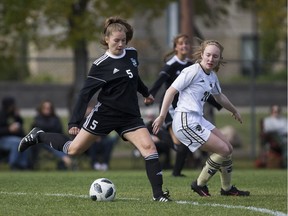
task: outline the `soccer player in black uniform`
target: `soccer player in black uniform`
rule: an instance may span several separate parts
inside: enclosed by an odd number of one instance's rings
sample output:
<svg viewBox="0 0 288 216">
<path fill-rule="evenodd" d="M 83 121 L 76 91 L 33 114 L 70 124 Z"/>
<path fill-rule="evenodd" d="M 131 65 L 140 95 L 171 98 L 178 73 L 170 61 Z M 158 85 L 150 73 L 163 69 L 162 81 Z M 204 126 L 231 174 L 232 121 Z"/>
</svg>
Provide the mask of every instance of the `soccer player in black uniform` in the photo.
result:
<svg viewBox="0 0 288 216">
<path fill-rule="evenodd" d="M 37 128 L 32 129 L 29 134 L 24 137 L 19 145 L 18 150 L 22 152 L 32 145 L 40 143 L 49 143 L 51 147 L 70 155 L 78 155 L 86 151 L 98 137 L 107 135 L 114 130 L 125 140 L 131 142 L 140 152 L 145 160 L 147 175 L 152 187 L 154 201 L 164 202 L 171 201 L 168 190 L 164 193 L 162 189 L 163 181 L 162 172 L 157 151 L 149 133 L 141 117 L 138 102 L 137 91 L 143 95 L 145 104 L 151 104 L 154 100 L 153 96 L 149 94 L 148 89 L 141 80 L 138 74 L 138 64 L 137 51 L 133 48 L 127 48 L 127 44 L 133 38 L 133 28 L 124 20 L 117 17 L 110 17 L 105 21 L 103 38 L 101 42 L 108 49 L 105 53 L 93 63 L 83 87 L 81 90 L 71 118 L 69 122 L 69 135 L 77 135 L 72 141 L 66 136 L 62 134 L 47 133 Z M 80 130 L 82 120 L 89 102 L 95 93 L 101 89 L 98 96 L 98 102 L 91 112 L 87 117 L 86 121 Z"/>
<path fill-rule="evenodd" d="M 168 89 L 173 82 L 184 68 L 189 66 L 193 64 L 191 58 L 188 57 L 191 53 L 191 44 L 188 35 L 184 34 L 179 34 L 174 38 L 173 43 L 173 50 L 165 55 L 164 58 L 165 64 L 161 70 L 158 78 L 154 83 L 151 88 L 149 92 L 150 92 L 154 98 L 158 92 L 163 84 L 165 84 L 165 89 Z M 170 107 L 165 119 L 165 123 L 164 127 L 168 130 L 172 140 L 175 145 L 171 147 L 176 151 L 176 158 L 172 172 L 172 176 L 178 177 L 178 176 L 182 177 L 185 176 L 181 172 L 185 163 L 186 158 L 188 154 L 189 150 L 185 145 L 181 144 L 174 134 L 171 127 L 174 111 L 177 105 L 178 97 L 176 95 Z M 165 91 L 162 96 L 162 100 L 164 96 Z"/>
</svg>

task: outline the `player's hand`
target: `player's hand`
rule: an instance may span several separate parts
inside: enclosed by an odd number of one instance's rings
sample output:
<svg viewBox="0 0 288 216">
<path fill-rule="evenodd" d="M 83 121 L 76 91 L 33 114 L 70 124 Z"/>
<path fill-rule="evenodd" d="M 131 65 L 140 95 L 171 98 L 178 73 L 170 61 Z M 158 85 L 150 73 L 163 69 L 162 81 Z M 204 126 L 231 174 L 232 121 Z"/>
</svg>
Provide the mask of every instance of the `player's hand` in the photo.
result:
<svg viewBox="0 0 288 216">
<path fill-rule="evenodd" d="M 156 135 L 159 131 L 162 126 L 164 121 L 164 117 L 162 116 L 158 116 L 154 121 L 152 124 L 152 128 L 153 126 L 152 130 L 153 134 L 154 134 Z"/>
<path fill-rule="evenodd" d="M 71 135 L 77 135 L 80 131 L 81 130 L 77 127 L 73 127 L 69 129 L 68 133 Z"/>
<path fill-rule="evenodd" d="M 144 104 L 148 106 L 149 105 L 153 104 L 154 102 L 154 97 L 150 94 L 149 96 L 144 99 Z"/>
<path fill-rule="evenodd" d="M 240 113 L 236 112 L 231 115 L 242 124 L 242 119 Z"/>
</svg>

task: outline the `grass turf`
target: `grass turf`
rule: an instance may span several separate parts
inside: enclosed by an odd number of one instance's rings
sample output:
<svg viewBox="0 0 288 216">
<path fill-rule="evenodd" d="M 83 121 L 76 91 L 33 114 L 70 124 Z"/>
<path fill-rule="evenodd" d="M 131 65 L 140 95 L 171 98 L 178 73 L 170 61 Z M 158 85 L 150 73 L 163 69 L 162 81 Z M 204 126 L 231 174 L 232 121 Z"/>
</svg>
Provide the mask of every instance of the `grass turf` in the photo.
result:
<svg viewBox="0 0 288 216">
<path fill-rule="evenodd" d="M 216 174 L 209 183 L 209 189 L 212 196 L 207 198 L 200 197 L 191 191 L 190 186 L 191 181 L 199 174 L 199 170 L 183 170 L 187 177 L 181 178 L 172 177 L 170 171 L 164 171 L 164 189 L 168 187 L 173 203 L 159 203 L 151 201 L 151 189 L 144 170 L 113 170 L 106 172 L 84 171 L 70 171 L 62 172 L 58 171 L 34 172 L 14 172 L 4 171 L 0 172 L 1 185 L 0 194 L 0 215 L 123 215 L 127 216 L 132 215 L 202 215 L 254 215 L 287 215 L 287 170 L 265 170 L 243 169 L 236 170 L 233 174 L 233 183 L 240 189 L 248 190 L 252 193 L 250 197 L 227 197 L 219 195 L 220 187 L 220 183 L 219 174 Z M 88 196 L 90 185 L 95 178 L 105 177 L 111 179 L 116 186 L 117 190 L 116 199 L 112 202 L 93 202 Z"/>
<path fill-rule="evenodd" d="M 219 128 L 228 124 L 235 127 L 243 139 L 242 149 L 246 154 L 241 156 L 241 160 L 234 156 L 234 163 L 233 183 L 240 189 L 250 190 L 251 197 L 224 197 L 219 195 L 220 187 L 219 176 L 215 176 L 209 183 L 209 187 L 212 197 L 206 198 L 200 197 L 189 189 L 191 181 L 197 177 L 201 170 L 186 169 L 182 172 L 188 176 L 184 178 L 175 178 L 171 176 L 171 170 L 164 171 L 164 187 L 169 189 L 174 203 L 156 203 L 151 201 L 151 191 L 149 183 L 145 174 L 143 160 L 138 160 L 113 157 L 111 161 L 112 169 L 105 173 L 92 171 L 87 160 L 79 159 L 79 167 L 81 171 L 75 171 L 57 172 L 51 160 L 43 160 L 39 165 L 40 171 L 34 172 L 10 172 L 8 168 L 0 164 L 0 177 L 1 181 L 0 192 L 0 215 L 123 215 L 127 216 L 132 215 L 193 215 L 197 216 L 216 215 L 287 215 L 287 170 L 253 170 L 253 161 L 250 157 L 250 126 L 249 115 L 243 115 L 245 124 L 241 125 L 226 115 L 216 115 L 216 123 Z M 102 177 L 106 177 L 112 180 L 118 189 L 115 201 L 102 203 L 91 201 L 88 195 L 89 188 L 93 180 Z M 132 145 L 116 145 L 114 152 L 127 152 L 131 155 Z M 26 120 L 26 131 L 30 126 L 30 121 Z M 257 116 L 257 122 L 265 115 Z M 256 134 L 260 133 L 257 126 Z"/>
</svg>

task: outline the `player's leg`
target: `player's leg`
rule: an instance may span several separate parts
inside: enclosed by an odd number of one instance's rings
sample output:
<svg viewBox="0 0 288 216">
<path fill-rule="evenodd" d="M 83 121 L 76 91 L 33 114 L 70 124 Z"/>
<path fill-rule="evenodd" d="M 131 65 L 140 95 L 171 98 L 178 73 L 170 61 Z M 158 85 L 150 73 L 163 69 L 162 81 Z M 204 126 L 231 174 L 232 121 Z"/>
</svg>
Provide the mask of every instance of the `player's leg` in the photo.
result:
<svg viewBox="0 0 288 216">
<path fill-rule="evenodd" d="M 173 130 L 178 139 L 184 144 L 193 152 L 200 148 L 202 151 L 212 152 L 212 154 L 207 160 L 197 180 L 192 183 L 191 188 L 201 196 L 210 196 L 207 186 L 208 182 L 211 178 L 219 169 L 226 157 L 232 153 L 232 149 L 229 145 L 210 131 L 216 127 L 201 116 L 197 114 L 191 113 L 178 113 L 174 115 Z"/>
<path fill-rule="evenodd" d="M 208 152 L 212 152 L 212 153 L 207 160 L 201 172 L 196 181 L 192 182 L 191 188 L 201 196 L 210 196 L 207 186 L 208 182 L 215 173 L 220 169 L 221 182 L 222 186 L 221 191 L 221 195 L 247 196 L 250 194 L 248 191 L 239 191 L 236 187 L 231 185 L 232 165 L 232 161 L 231 157 L 233 148 L 229 142 L 226 142 L 226 138 L 222 135 L 219 135 L 219 131 L 221 133 L 218 129 L 213 129 L 206 143 L 202 145 L 200 149 Z"/>
<path fill-rule="evenodd" d="M 189 152 L 189 149 L 179 141 L 175 135 L 171 126 L 169 126 L 168 131 L 169 129 L 169 133 L 175 147 L 176 155 L 175 161 L 172 173 L 172 176 L 178 177 L 178 176 L 182 177 L 186 175 L 181 174 L 181 172 L 185 164 L 186 159 Z"/>
<path fill-rule="evenodd" d="M 213 152 L 212 153 L 208 158 L 206 162 L 204 167 L 202 169 L 200 174 L 197 179 L 197 180 L 192 183 L 191 188 L 201 196 L 210 196 L 207 186 L 208 181 L 212 178 L 222 165 L 224 161 L 226 161 L 228 156 L 232 153 L 232 149 L 229 148 L 229 146 L 213 133 L 210 133 L 210 135 L 208 139 L 205 144 L 204 143 L 200 149 L 200 150 L 209 152 Z"/>
<path fill-rule="evenodd" d="M 221 195 L 225 195 L 244 196 L 249 196 L 250 194 L 250 192 L 246 191 L 242 191 L 238 190 L 235 186 L 233 186 L 231 182 L 232 178 L 233 165 L 232 158 L 232 152 L 231 153 L 231 154 L 225 157 L 225 161 L 224 159 L 220 168 L 221 190 L 221 192 L 220 190 Z M 216 135 L 219 138 L 224 141 L 231 150 L 231 152 L 233 147 L 227 139 L 222 133 L 219 129 L 215 128 L 212 131 L 212 133 Z"/>
<path fill-rule="evenodd" d="M 177 150 L 177 146 L 181 145 L 181 143 L 177 138 L 173 132 L 173 130 L 171 126 L 169 126 L 168 129 L 170 135 L 173 143 L 174 145 L 175 150 Z"/>
<path fill-rule="evenodd" d="M 22 152 L 31 146 L 39 143 L 43 143 L 48 145 L 56 150 L 61 151 L 69 155 L 77 155 L 81 154 L 87 150 L 91 145 L 94 142 L 99 138 L 98 135 L 105 135 L 111 132 L 109 125 L 111 121 L 111 119 L 103 117 L 103 115 L 99 114 L 99 109 L 93 109 L 87 118 L 82 128 L 75 138 L 71 141 L 69 137 L 63 134 L 55 133 L 47 133 L 43 131 L 38 128 L 33 128 L 20 142 L 18 147 L 18 151 Z M 101 127 L 95 127 L 95 122 L 101 123 Z"/>
<path fill-rule="evenodd" d="M 86 151 L 95 140 L 98 137 L 82 129 L 80 131 L 73 141 L 71 141 L 69 137 L 63 134 L 55 133 L 47 133 L 37 128 L 35 128 L 31 130 L 29 134 L 24 137 L 20 142 L 19 146 L 18 147 L 18 151 L 22 152 L 24 151 L 31 146 L 37 144 L 42 143 L 46 144 L 55 149 L 59 151 L 61 151 L 69 155 L 77 155 L 82 153 Z"/>
<path fill-rule="evenodd" d="M 227 190 L 229 190 L 231 187 L 232 166 L 232 146 L 227 139 L 221 132 L 219 129 L 215 128 L 211 131 L 214 134 L 224 142 L 227 143 L 225 144 L 231 148 L 231 154 L 227 155 L 225 160 L 222 163 L 220 167 L 220 174 L 222 189 Z"/>
<path fill-rule="evenodd" d="M 69 147 L 67 146 L 67 154 L 72 155 L 78 155 L 84 153 L 99 137 L 87 131 L 82 128 L 80 131 L 71 143 L 66 145 L 69 145 Z"/>
<path fill-rule="evenodd" d="M 170 135 L 172 142 L 172 149 L 175 149 L 173 150 L 178 151 L 181 147 L 181 143 L 178 139 L 173 132 L 172 125 L 173 120 L 172 116 L 174 116 L 174 109 L 169 109 L 169 113 L 168 111 L 166 118 L 165 119 L 165 126 L 167 129 Z"/>
<path fill-rule="evenodd" d="M 148 178 L 152 187 L 153 195 L 153 199 L 156 201 L 164 202 L 171 201 L 169 198 L 169 194 L 164 192 L 163 193 L 162 187 L 163 183 L 163 179 L 161 166 L 159 160 L 159 156 L 156 149 L 155 144 L 154 144 L 147 128 L 139 128 L 139 129 L 132 131 L 123 134 L 123 137 L 133 144 L 134 144 L 144 158 L 145 159 L 146 171 Z"/>
</svg>

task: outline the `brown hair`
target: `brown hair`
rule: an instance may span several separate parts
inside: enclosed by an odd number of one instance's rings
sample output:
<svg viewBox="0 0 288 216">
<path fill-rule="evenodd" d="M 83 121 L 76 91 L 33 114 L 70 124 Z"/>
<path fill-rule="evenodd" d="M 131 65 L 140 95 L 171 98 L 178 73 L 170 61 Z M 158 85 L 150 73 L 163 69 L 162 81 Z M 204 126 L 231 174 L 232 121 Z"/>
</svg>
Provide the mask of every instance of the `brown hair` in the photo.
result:
<svg viewBox="0 0 288 216">
<path fill-rule="evenodd" d="M 217 46 L 220 50 L 220 59 L 217 66 L 216 66 L 214 70 L 217 72 L 219 71 L 220 67 L 221 64 L 222 66 L 227 63 L 223 60 L 223 58 L 222 53 L 223 55 L 224 48 L 218 41 L 214 40 L 204 40 L 206 41 L 202 41 L 199 47 L 197 47 L 195 52 L 192 55 L 194 61 L 196 62 L 200 62 L 202 59 L 201 54 L 203 54 L 205 49 L 207 46 L 208 45 L 213 45 Z"/>
<path fill-rule="evenodd" d="M 164 58 L 164 62 L 165 62 L 173 55 L 177 54 L 175 50 L 175 49 L 180 38 L 184 38 L 190 41 L 189 38 L 189 36 L 185 34 L 178 34 L 175 38 L 174 36 L 173 43 L 173 50 L 172 50 L 166 54 L 165 54 Z"/>
<path fill-rule="evenodd" d="M 45 104 L 48 103 L 50 105 L 51 109 L 51 116 L 55 116 L 56 115 L 55 110 L 54 103 L 53 105 L 52 101 L 48 100 L 45 100 L 41 101 L 41 102 L 37 108 L 37 112 L 42 115 L 43 113 L 43 111 L 42 111 Z"/>
<path fill-rule="evenodd" d="M 121 18 L 117 17 L 110 17 L 105 20 L 104 27 L 103 36 L 101 41 L 99 42 L 103 45 L 107 47 L 108 45 L 105 40 L 105 37 L 109 37 L 113 31 L 125 31 L 126 35 L 126 46 L 130 40 L 133 38 L 133 29 L 131 25 L 125 20 Z"/>
</svg>

